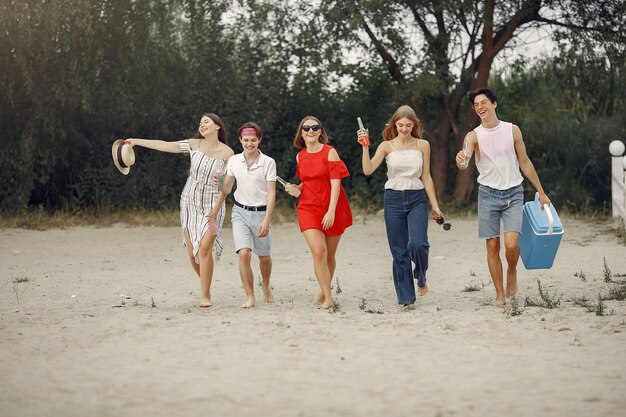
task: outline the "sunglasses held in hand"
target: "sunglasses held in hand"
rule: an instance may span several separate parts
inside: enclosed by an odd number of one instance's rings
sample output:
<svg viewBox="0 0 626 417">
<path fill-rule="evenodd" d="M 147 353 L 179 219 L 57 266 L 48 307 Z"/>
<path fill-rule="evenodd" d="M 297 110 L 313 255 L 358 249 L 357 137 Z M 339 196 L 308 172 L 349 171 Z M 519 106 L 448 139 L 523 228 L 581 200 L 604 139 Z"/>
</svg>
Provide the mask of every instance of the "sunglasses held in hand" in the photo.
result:
<svg viewBox="0 0 626 417">
<path fill-rule="evenodd" d="M 310 130 L 314 131 L 312 132 L 316 132 L 320 129 L 320 125 L 303 125 L 302 128 L 303 131 L 307 132 Z"/>
<path fill-rule="evenodd" d="M 444 230 L 448 232 L 451 228 L 451 224 L 450 223 L 446 223 L 443 217 L 437 217 L 435 219 L 437 223 L 437 224 L 442 225 Z"/>
</svg>

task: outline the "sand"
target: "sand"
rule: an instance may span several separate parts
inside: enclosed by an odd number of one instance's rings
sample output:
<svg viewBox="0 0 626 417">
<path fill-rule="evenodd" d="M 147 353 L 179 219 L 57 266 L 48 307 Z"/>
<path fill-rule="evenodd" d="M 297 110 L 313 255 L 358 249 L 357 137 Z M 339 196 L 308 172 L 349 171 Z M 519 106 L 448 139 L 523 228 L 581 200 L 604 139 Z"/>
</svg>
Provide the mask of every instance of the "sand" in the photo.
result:
<svg viewBox="0 0 626 417">
<path fill-rule="evenodd" d="M 495 297 L 486 265 L 484 243 L 476 237 L 476 219 L 447 219 L 454 225 L 448 233 L 432 222 L 429 231 L 431 245 L 428 295 L 419 298 L 413 311 L 397 306 L 391 275 L 391 259 L 381 217 L 357 218 L 341 241 L 333 293 L 340 307 L 335 313 L 311 307 L 319 289 L 305 242 L 294 222 L 273 226 L 273 305 L 263 304 L 260 287 L 256 287 L 257 307 L 246 311 L 238 306 L 245 300 L 232 247 L 231 229 L 225 229 L 225 254 L 216 266 L 212 290 L 214 308 L 198 310 L 199 284 L 180 243 L 179 228 L 137 227 L 75 228 L 38 231 L 9 229 L 0 231 L 0 414 L 4 416 L 406 416 L 626 416 L 626 301 L 605 301 L 604 317 L 573 303 L 585 296 L 596 306 L 598 293 L 606 294 L 613 285 L 604 282 L 604 258 L 613 275 L 626 274 L 626 249 L 607 225 L 563 218 L 565 233 L 552 270 L 519 270 L 519 316 L 510 305 L 503 309 L 488 305 Z M 562 297 L 558 308 L 524 307 L 524 298 L 538 299 L 537 279 L 547 293 Z M 255 283 L 259 265 L 254 259 Z M 586 281 L 574 275 L 583 271 Z"/>
</svg>

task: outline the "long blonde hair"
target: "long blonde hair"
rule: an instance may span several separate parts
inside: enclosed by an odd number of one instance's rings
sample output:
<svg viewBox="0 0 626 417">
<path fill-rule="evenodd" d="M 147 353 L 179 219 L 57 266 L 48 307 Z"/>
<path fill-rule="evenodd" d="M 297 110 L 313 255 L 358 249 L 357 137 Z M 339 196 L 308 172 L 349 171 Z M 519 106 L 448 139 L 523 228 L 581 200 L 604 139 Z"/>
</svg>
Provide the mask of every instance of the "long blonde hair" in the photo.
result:
<svg viewBox="0 0 626 417">
<path fill-rule="evenodd" d="M 412 136 L 420 139 L 422 134 L 422 128 L 421 123 L 413 109 L 407 105 L 401 105 L 396 111 L 387 123 L 382 133 L 383 139 L 388 141 L 393 139 L 399 135 L 396 126 L 396 122 L 405 117 L 414 123 L 411 133 Z"/>
</svg>

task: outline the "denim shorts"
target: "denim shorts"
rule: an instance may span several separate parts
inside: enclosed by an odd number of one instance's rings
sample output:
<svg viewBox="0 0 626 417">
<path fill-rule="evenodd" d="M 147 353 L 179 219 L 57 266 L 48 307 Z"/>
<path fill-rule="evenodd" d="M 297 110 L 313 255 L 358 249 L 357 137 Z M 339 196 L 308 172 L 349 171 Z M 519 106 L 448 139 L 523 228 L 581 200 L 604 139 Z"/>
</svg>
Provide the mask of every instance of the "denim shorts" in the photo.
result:
<svg viewBox="0 0 626 417">
<path fill-rule="evenodd" d="M 251 249 L 257 256 L 270 256 L 271 250 L 271 227 L 267 236 L 261 238 L 258 236 L 260 227 L 266 214 L 266 211 L 250 211 L 234 205 L 232 211 L 231 221 L 233 234 L 233 239 L 235 248 L 235 252 L 239 252 L 243 248 Z"/>
<path fill-rule="evenodd" d="M 524 190 L 521 184 L 506 190 L 499 190 L 483 185 L 479 185 L 478 196 L 478 230 L 479 238 L 484 239 L 496 238 L 500 236 L 500 219 L 504 225 L 504 233 L 509 232 L 514 232 L 521 233 L 522 214 L 524 199 Z"/>
</svg>

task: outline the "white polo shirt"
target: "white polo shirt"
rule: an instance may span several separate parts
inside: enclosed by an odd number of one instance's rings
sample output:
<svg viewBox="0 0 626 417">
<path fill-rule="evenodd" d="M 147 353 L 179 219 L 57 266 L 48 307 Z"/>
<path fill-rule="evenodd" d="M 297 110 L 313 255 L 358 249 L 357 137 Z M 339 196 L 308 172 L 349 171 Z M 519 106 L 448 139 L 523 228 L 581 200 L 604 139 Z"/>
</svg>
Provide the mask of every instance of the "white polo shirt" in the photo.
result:
<svg viewBox="0 0 626 417">
<path fill-rule="evenodd" d="M 267 181 L 276 181 L 276 164 L 274 159 L 265 155 L 259 150 L 260 153 L 258 159 L 248 168 L 245 158 L 244 153 L 237 154 L 228 159 L 226 175 L 235 177 L 236 181 L 236 189 L 234 193 L 235 200 L 241 204 L 249 206 L 263 206 L 267 205 Z"/>
</svg>

